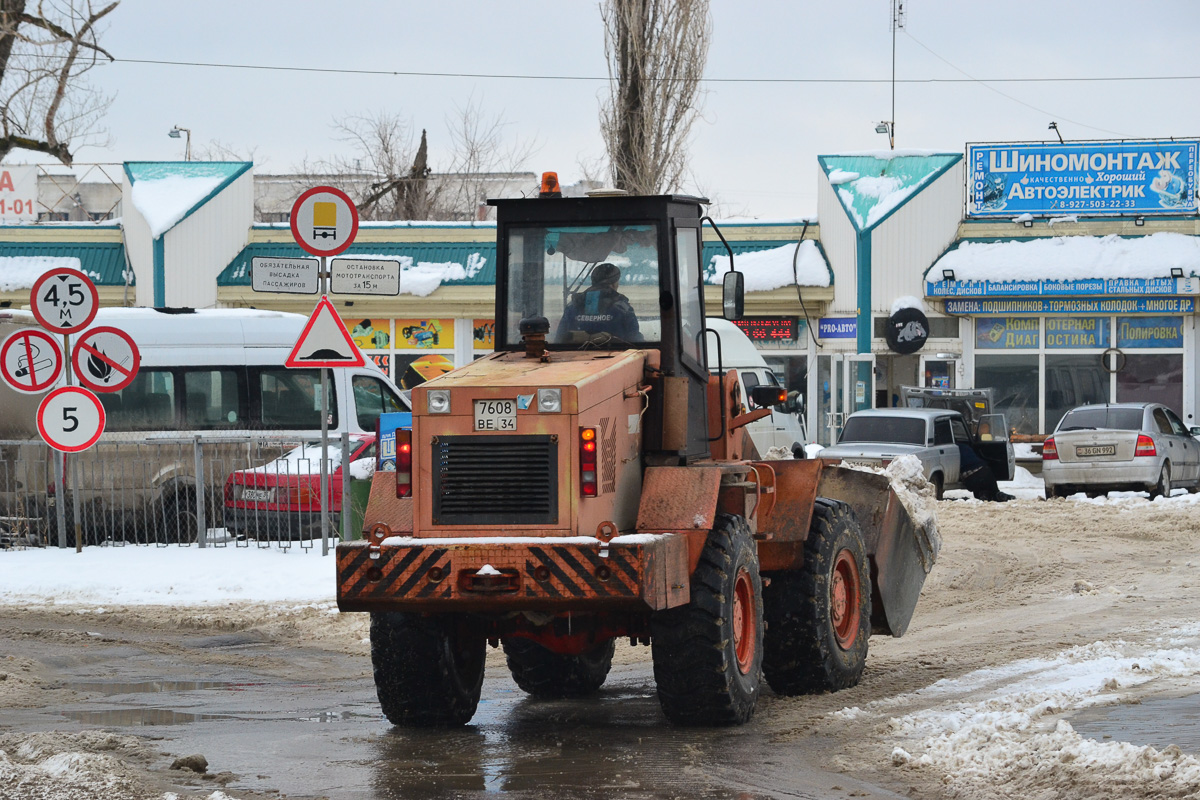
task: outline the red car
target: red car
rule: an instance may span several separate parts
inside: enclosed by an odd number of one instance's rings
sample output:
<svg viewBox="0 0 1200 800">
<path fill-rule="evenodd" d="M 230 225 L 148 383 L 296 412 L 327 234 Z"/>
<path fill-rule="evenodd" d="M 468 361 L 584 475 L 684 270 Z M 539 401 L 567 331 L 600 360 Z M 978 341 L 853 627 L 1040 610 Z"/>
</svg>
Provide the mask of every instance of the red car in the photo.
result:
<svg viewBox="0 0 1200 800">
<path fill-rule="evenodd" d="M 254 539 L 295 540 L 315 539 L 321 537 L 320 472 L 320 442 L 309 442 L 262 466 L 236 471 L 229 475 L 225 485 L 224 525 L 230 534 Z M 330 504 L 330 531 L 337 534 L 342 506 L 341 443 L 334 441 L 329 444 Z M 376 454 L 376 439 L 374 435 L 351 435 L 350 460 L 371 459 L 373 464 Z"/>
</svg>

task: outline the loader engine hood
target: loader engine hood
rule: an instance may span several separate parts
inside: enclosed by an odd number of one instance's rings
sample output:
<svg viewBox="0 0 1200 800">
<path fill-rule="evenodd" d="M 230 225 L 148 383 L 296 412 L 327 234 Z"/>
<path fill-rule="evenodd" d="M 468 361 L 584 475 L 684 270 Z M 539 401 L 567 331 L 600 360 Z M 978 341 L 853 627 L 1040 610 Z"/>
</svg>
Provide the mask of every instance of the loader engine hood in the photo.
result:
<svg viewBox="0 0 1200 800">
<path fill-rule="evenodd" d="M 524 353 L 500 352 L 417 387 L 412 394 L 413 535 L 417 537 L 563 536 L 595 531 L 604 523 L 618 530 L 633 528 L 641 480 L 641 425 L 646 402 L 644 387 L 646 369 L 657 366 L 656 350 L 553 352 L 545 358 L 529 358 Z"/>
</svg>

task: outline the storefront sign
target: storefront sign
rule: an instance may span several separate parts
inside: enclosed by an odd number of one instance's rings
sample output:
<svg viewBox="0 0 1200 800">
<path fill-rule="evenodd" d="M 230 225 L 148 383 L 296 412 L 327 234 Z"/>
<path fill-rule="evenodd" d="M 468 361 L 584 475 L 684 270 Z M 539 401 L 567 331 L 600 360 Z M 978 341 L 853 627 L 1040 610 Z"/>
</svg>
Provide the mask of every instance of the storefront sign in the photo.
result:
<svg viewBox="0 0 1200 800">
<path fill-rule="evenodd" d="M 1195 294 L 1200 291 L 1200 280 L 1192 278 L 1111 278 L 1104 279 L 1004 281 L 939 281 L 926 283 L 926 295 L 930 297 L 1004 297 L 1008 296 L 1059 297 L 1098 295 L 1127 295 L 1170 296 L 1182 294 Z"/>
<path fill-rule="evenodd" d="M 1098 313 L 1102 314 L 1193 313 L 1196 308 L 1195 298 L 1187 297 L 1143 298 L 1105 298 L 1059 299 L 1039 298 L 1017 299 L 945 299 L 945 313 L 953 315 L 979 315 L 1024 313 L 1037 314 L 1077 314 Z"/>
<path fill-rule="evenodd" d="M 1192 213 L 1196 210 L 1197 156 L 1200 140 L 1145 140 L 1112 142 L 967 144 L 968 192 L 967 217 L 1009 217 L 1026 213 L 1038 215 L 1089 214 L 1169 214 Z"/>
<path fill-rule="evenodd" d="M 908 307 L 899 309 L 887 319 L 885 330 L 885 339 L 890 349 L 897 353 L 906 354 L 915 353 L 923 347 L 929 337 L 929 324 L 926 315 L 919 309 Z"/>
<path fill-rule="evenodd" d="M 1136 348 L 1179 348 L 1183 346 L 1183 319 L 1179 317 L 1118 317 L 1116 328 L 1116 346 L 1123 349 Z"/>
<path fill-rule="evenodd" d="M 396 350 L 413 349 L 453 349 L 454 343 L 455 319 L 395 319 L 395 345 Z"/>
<path fill-rule="evenodd" d="M 823 318 L 819 319 L 818 336 L 823 339 L 852 339 L 857 337 L 857 318 L 852 317 L 848 318 Z"/>
<path fill-rule="evenodd" d="M 1004 317 L 1002 318 L 981 318 L 976 321 L 976 349 L 981 350 L 1038 349 L 1040 342 L 1040 319 L 1036 317 Z"/>
<path fill-rule="evenodd" d="M 1110 318 L 1102 316 L 1091 316 L 1089 317 L 1047 317 L 1045 324 L 1045 345 L 1047 349 L 1100 348 L 1108 348 Z"/>
</svg>

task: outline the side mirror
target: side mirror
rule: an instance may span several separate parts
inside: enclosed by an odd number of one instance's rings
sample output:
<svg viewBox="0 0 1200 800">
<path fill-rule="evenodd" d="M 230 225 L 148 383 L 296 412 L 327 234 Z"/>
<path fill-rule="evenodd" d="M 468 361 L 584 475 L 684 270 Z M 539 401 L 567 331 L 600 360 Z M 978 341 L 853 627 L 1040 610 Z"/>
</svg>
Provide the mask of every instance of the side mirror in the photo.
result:
<svg viewBox="0 0 1200 800">
<path fill-rule="evenodd" d="M 1189 430 L 1192 436 L 1200 438 L 1200 427 L 1192 426 Z"/>
<path fill-rule="evenodd" d="M 773 407 L 786 403 L 787 399 L 787 393 L 786 389 L 782 387 L 761 384 L 751 388 L 750 393 L 750 397 L 755 406 L 760 407 Z"/>
<path fill-rule="evenodd" d="M 723 296 L 722 301 L 724 318 L 728 320 L 740 319 L 744 313 L 744 275 L 738 271 L 730 271 L 725 274 L 723 282 Z"/>
</svg>

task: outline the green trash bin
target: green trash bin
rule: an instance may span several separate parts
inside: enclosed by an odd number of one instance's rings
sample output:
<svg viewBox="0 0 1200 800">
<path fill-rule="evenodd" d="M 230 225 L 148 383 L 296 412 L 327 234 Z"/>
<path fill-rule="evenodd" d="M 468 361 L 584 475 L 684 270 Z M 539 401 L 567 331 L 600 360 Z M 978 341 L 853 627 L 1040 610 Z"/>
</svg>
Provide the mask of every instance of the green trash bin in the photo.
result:
<svg viewBox="0 0 1200 800">
<path fill-rule="evenodd" d="M 371 480 L 352 479 L 349 484 L 350 492 L 350 505 L 349 524 L 350 528 L 343 540 L 348 541 L 361 539 L 363 522 L 371 488 Z"/>
</svg>

